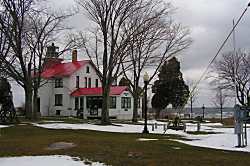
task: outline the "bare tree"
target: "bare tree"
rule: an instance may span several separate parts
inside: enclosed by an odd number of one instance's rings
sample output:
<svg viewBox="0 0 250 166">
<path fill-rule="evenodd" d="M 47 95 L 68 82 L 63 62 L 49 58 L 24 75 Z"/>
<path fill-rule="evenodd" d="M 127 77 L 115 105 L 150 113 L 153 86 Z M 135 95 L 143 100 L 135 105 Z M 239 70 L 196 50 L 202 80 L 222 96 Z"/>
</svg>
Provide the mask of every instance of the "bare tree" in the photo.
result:
<svg viewBox="0 0 250 166">
<path fill-rule="evenodd" d="M 220 109 L 220 118 L 222 124 L 223 121 L 223 110 L 225 103 L 226 105 L 227 99 L 231 96 L 225 91 L 227 90 L 223 89 L 218 85 L 219 86 L 213 89 L 215 91 L 215 95 L 212 99 L 212 102 L 215 106 L 216 107 Z"/>
<path fill-rule="evenodd" d="M 195 82 L 190 80 L 190 82 L 188 79 L 187 83 L 189 87 L 189 89 L 193 90 L 191 92 L 190 90 L 189 98 L 190 110 L 190 114 L 191 112 L 190 116 L 192 119 L 193 113 L 193 104 L 197 101 L 199 93 L 199 90 L 197 86 L 195 87 L 195 83 Z M 194 86 L 195 88 L 194 90 Z"/>
<path fill-rule="evenodd" d="M 191 40 L 189 36 L 189 30 L 176 23 L 172 20 L 173 8 L 169 2 L 167 4 L 160 0 L 156 1 L 151 1 L 146 4 L 145 7 L 138 10 L 132 15 L 131 14 L 123 25 L 123 29 L 128 35 L 132 33 L 136 32 L 137 35 L 132 36 L 128 43 L 128 51 L 126 52 L 125 61 L 122 63 L 123 73 L 126 78 L 129 82 L 132 91 L 134 103 L 133 112 L 133 117 L 132 121 L 137 123 L 138 111 L 138 100 L 142 92 L 139 86 L 141 76 L 145 70 L 149 70 L 154 73 L 150 76 L 150 82 L 158 72 L 163 63 L 171 57 L 176 56 L 180 52 L 185 49 L 191 44 Z"/>
<path fill-rule="evenodd" d="M 27 44 L 30 51 L 33 55 L 32 72 L 36 75 L 32 77 L 33 99 L 33 110 L 34 118 L 36 118 L 37 109 L 37 105 L 38 89 L 45 84 L 41 77 L 41 74 L 44 69 L 46 61 L 45 60 L 48 56 L 46 48 L 52 43 L 56 41 L 61 44 L 62 48 L 60 50 L 57 55 L 58 57 L 65 52 L 73 49 L 79 47 L 79 45 L 75 43 L 77 39 L 71 37 L 71 35 L 66 37 L 64 43 L 58 41 L 63 38 L 63 34 L 68 28 L 63 25 L 66 19 L 72 15 L 70 14 L 63 14 L 65 13 L 57 14 L 45 13 L 44 10 L 37 10 L 31 13 L 30 17 L 28 18 L 30 22 L 29 25 L 31 27 L 30 31 L 26 35 L 25 40 Z"/>
<path fill-rule="evenodd" d="M 44 9 L 39 8 L 39 1 L 31 0 L 4 0 L 1 2 L 0 21 L 1 50 L 5 50 L 0 53 L 0 70 L 9 77 L 14 80 L 24 89 L 25 95 L 25 102 L 26 116 L 31 119 L 36 116 L 36 105 L 38 88 L 41 86 L 41 77 L 40 75 L 43 69 L 43 64 L 46 50 L 46 46 L 57 38 L 59 33 L 63 30 L 62 23 L 68 16 L 64 15 L 60 15 L 50 14 Z M 68 48 L 72 45 L 70 44 L 66 46 Z"/>
<path fill-rule="evenodd" d="M 26 25 L 26 19 L 28 12 L 32 6 L 32 1 L 14 1 L 3 0 L 1 3 L 1 7 L 0 25 L 1 35 L 5 37 L 6 42 L 4 48 L 8 48 L 5 54 L 1 54 L 1 66 L 3 71 L 17 82 L 20 85 L 24 88 L 25 94 L 26 111 L 31 119 L 32 99 L 32 89 L 31 87 L 32 83 L 31 78 L 32 80 L 31 72 L 32 72 L 30 59 L 28 59 L 27 53 L 24 49 L 25 42 L 23 40 L 24 35 L 28 29 Z M 6 69 L 5 72 L 4 68 Z"/>
<path fill-rule="evenodd" d="M 77 0 L 78 4 L 87 12 L 89 17 L 95 24 L 97 28 L 94 36 L 96 46 L 100 46 L 95 49 L 95 54 L 88 53 L 88 47 L 85 47 L 89 56 L 91 60 L 94 59 L 96 60 L 94 61 L 98 68 L 102 70 L 102 74 L 101 79 L 103 91 L 102 118 L 102 124 L 110 124 L 109 115 L 109 99 L 110 87 L 120 74 L 119 75 L 122 62 L 125 60 L 128 44 L 132 37 L 137 35 L 137 26 L 136 30 L 130 30 L 134 27 L 130 26 L 126 27 L 127 31 L 124 31 L 124 25 L 128 20 L 128 18 L 137 13 L 137 11 L 144 7 L 147 4 L 142 0 L 108 0 L 110 1 L 102 0 Z M 142 23 L 143 24 L 148 21 L 150 21 L 150 17 L 149 19 Z"/>
<path fill-rule="evenodd" d="M 244 53 L 240 50 L 239 49 L 236 53 L 232 52 L 224 53 L 220 59 L 214 63 L 214 68 L 217 75 L 215 78 L 215 81 L 220 81 L 221 89 L 225 89 L 235 93 L 240 104 L 243 105 L 247 105 L 248 101 L 248 98 L 250 90 L 249 88 L 250 86 L 250 64 L 249 66 L 250 59 L 250 55 L 246 53 Z"/>
</svg>

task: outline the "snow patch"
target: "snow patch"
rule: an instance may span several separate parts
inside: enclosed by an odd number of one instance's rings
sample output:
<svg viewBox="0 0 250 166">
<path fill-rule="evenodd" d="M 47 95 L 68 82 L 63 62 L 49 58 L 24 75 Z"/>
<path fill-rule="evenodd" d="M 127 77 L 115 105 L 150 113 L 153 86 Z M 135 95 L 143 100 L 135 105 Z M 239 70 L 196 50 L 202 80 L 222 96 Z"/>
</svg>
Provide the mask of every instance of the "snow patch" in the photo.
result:
<svg viewBox="0 0 250 166">
<path fill-rule="evenodd" d="M 78 158 L 73 158 L 69 156 L 64 156 L 57 155 L 53 156 L 30 156 L 16 157 L 0 158 L 0 165 L 3 166 L 45 166 L 91 166 L 106 166 L 102 163 L 96 162 L 91 162 L 87 160 L 85 161 L 80 161 L 80 159 Z"/>
<path fill-rule="evenodd" d="M 10 126 L 4 125 L 0 125 L 0 128 L 5 128 Z"/>
<path fill-rule="evenodd" d="M 48 123 L 60 123 L 65 121 L 61 121 L 49 120 L 44 120 L 41 122 Z"/>
<path fill-rule="evenodd" d="M 155 141 L 160 139 L 154 139 L 144 138 L 140 138 L 136 140 L 139 141 Z"/>
<path fill-rule="evenodd" d="M 171 147 L 176 150 L 180 150 L 182 148 L 178 147 Z"/>
<path fill-rule="evenodd" d="M 199 135 L 187 135 L 186 138 L 189 139 L 190 139 L 190 141 L 176 140 L 174 141 L 176 141 L 194 146 L 210 148 L 223 150 L 238 151 L 250 152 L 250 146 L 249 146 L 242 148 L 238 148 L 234 147 L 237 145 L 237 137 L 234 133 L 234 128 L 215 128 L 211 131 L 216 132 L 218 132 L 218 134 Z M 250 140 L 250 135 L 248 134 L 248 140 Z M 248 130 L 248 133 L 250 132 L 249 128 Z"/>
<path fill-rule="evenodd" d="M 216 126 L 223 126 L 223 124 L 221 123 L 206 123 L 203 125 L 208 126 L 213 126 L 211 127 Z"/>
<path fill-rule="evenodd" d="M 163 122 L 155 120 L 148 120 L 147 123 L 150 124 L 157 124 L 155 123 L 160 124 L 167 124 L 167 122 Z M 144 124 L 144 121 L 138 121 L 138 123 Z"/>
</svg>

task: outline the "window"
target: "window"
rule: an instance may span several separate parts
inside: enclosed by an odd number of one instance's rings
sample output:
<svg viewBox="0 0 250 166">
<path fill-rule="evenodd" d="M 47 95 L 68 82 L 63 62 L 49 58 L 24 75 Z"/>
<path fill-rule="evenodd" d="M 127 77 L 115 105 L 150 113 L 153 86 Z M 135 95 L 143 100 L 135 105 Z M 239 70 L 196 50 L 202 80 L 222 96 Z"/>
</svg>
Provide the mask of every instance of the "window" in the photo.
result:
<svg viewBox="0 0 250 166">
<path fill-rule="evenodd" d="M 63 79 L 62 78 L 58 78 L 56 79 L 55 80 L 55 88 L 62 88 L 63 86 Z"/>
<path fill-rule="evenodd" d="M 80 110 L 83 110 L 84 108 L 84 98 L 82 97 L 80 97 Z"/>
<path fill-rule="evenodd" d="M 116 107 L 116 97 L 110 97 L 110 108 L 111 108 L 115 109 Z"/>
<path fill-rule="evenodd" d="M 88 78 L 88 88 L 91 88 L 91 78 Z"/>
<path fill-rule="evenodd" d="M 96 79 L 95 82 L 95 86 L 98 87 L 98 79 Z"/>
<path fill-rule="evenodd" d="M 75 110 L 78 110 L 79 108 L 79 98 L 77 97 L 75 97 Z"/>
<path fill-rule="evenodd" d="M 55 106 L 62 106 L 63 104 L 63 95 L 61 94 L 55 94 Z"/>
<path fill-rule="evenodd" d="M 76 76 L 76 88 L 79 88 L 79 76 Z"/>
<path fill-rule="evenodd" d="M 131 108 L 131 98 L 129 97 L 122 97 L 121 100 L 121 107 L 124 108 Z"/>
<path fill-rule="evenodd" d="M 86 73 L 90 73 L 90 69 L 88 65 L 86 68 Z"/>
<path fill-rule="evenodd" d="M 87 88 L 88 82 L 87 77 L 85 77 L 85 88 Z"/>
</svg>

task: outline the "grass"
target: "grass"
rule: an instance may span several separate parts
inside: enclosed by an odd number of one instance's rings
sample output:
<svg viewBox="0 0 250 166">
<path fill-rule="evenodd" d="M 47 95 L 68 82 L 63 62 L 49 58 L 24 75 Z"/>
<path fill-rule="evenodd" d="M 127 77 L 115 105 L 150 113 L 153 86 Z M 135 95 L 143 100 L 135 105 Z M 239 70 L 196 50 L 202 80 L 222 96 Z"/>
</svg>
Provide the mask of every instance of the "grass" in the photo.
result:
<svg viewBox="0 0 250 166">
<path fill-rule="evenodd" d="M 168 140 L 169 139 L 178 139 L 178 136 L 130 134 L 114 133 L 81 130 L 58 130 L 38 128 L 31 125 L 26 125 L 24 126 L 19 125 L 1 129 L 0 144 L 0 157 L 12 156 L 35 155 L 69 155 L 73 157 L 79 157 L 82 159 L 86 158 L 94 161 L 98 161 L 117 166 L 162 166 L 166 165 L 171 166 L 171 165 L 178 166 L 200 166 L 223 165 L 236 165 L 241 166 L 250 164 L 249 153 L 224 151 L 195 147 Z M 66 142 L 71 142 L 77 144 L 77 146 L 71 149 L 50 151 L 46 149 L 50 144 L 61 141 Z M 142 137 L 145 138 L 153 138 L 160 139 L 157 141 L 137 141 L 137 139 Z M 181 148 L 178 150 L 175 148 Z"/>
</svg>

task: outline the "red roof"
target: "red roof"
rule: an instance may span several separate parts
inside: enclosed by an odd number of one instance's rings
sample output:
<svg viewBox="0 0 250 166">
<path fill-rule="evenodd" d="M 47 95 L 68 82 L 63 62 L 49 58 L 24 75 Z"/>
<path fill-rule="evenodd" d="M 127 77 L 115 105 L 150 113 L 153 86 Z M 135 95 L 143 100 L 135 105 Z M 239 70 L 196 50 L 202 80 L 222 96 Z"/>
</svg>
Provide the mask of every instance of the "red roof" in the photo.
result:
<svg viewBox="0 0 250 166">
<path fill-rule="evenodd" d="M 82 88 L 78 89 L 71 93 L 71 96 L 78 97 L 78 96 L 91 95 L 89 96 L 93 95 L 100 96 L 102 95 L 102 88 L 100 87 L 96 88 Z M 129 88 L 125 87 L 127 86 L 113 86 L 115 87 L 111 87 L 110 91 L 110 95 L 120 95 Z"/>
<path fill-rule="evenodd" d="M 41 75 L 43 78 L 60 77 L 65 76 L 69 76 L 75 72 L 80 68 L 86 64 L 90 62 L 90 60 L 82 60 L 84 61 L 79 61 L 66 63 L 62 63 L 56 64 L 51 67 L 48 68 L 43 71 Z"/>
</svg>

